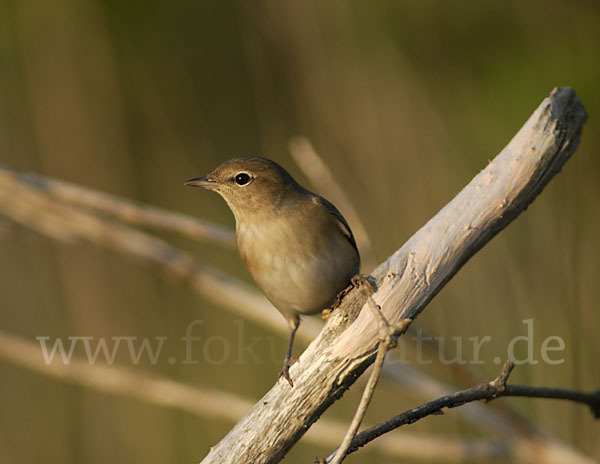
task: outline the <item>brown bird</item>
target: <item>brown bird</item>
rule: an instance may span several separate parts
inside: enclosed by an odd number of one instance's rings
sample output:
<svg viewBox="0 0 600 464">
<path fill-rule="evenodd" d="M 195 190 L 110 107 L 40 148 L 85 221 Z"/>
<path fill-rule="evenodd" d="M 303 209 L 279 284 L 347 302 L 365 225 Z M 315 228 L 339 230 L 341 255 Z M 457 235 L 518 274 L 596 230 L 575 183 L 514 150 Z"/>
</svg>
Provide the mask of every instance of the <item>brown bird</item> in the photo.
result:
<svg viewBox="0 0 600 464">
<path fill-rule="evenodd" d="M 359 272 L 360 258 L 354 237 L 346 221 L 338 210 L 327 200 L 307 190 L 297 183 L 287 171 L 274 161 L 260 157 L 237 157 L 224 162 L 208 175 L 189 180 L 184 184 L 213 190 L 222 196 L 235 216 L 237 245 L 242 259 L 260 289 L 288 321 L 290 328 L 288 348 L 280 374 L 293 386 L 289 373 L 292 357 L 293 340 L 300 323 L 300 315 L 314 314 L 330 306 L 338 293 L 349 285 L 353 276 Z"/>
</svg>

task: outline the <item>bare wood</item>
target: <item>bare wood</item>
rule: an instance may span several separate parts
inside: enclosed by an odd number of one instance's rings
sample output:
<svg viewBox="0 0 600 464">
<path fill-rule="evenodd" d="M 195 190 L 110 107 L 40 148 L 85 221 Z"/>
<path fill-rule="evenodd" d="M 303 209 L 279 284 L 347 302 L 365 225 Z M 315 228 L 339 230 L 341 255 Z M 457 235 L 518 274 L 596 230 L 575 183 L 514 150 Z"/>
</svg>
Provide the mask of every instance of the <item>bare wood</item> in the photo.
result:
<svg viewBox="0 0 600 464">
<path fill-rule="evenodd" d="M 374 271 L 379 290 L 372 296 L 388 321 L 394 324 L 405 318 L 415 319 L 425 306 L 472 255 L 508 224 L 533 201 L 547 183 L 560 169 L 576 149 L 586 114 L 574 92 L 568 88 L 557 88 L 541 104 L 521 129 L 497 157 L 482 171 L 447 205 L 397 251 Z M 287 383 L 278 382 L 219 443 L 210 450 L 203 463 L 227 463 L 236 462 L 271 463 L 278 462 L 320 416 L 362 373 L 373 362 L 377 344 L 377 323 L 371 311 L 360 311 L 366 300 L 359 290 L 352 290 L 331 317 L 321 333 L 306 350 L 290 371 L 296 385 L 292 390 Z"/>
</svg>

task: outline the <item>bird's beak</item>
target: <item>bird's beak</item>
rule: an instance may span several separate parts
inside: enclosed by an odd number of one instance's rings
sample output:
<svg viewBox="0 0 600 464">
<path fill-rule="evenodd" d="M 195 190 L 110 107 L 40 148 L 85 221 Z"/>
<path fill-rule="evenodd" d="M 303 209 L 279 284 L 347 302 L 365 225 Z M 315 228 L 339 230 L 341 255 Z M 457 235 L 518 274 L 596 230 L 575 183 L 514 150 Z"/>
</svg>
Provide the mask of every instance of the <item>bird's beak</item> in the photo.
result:
<svg viewBox="0 0 600 464">
<path fill-rule="evenodd" d="M 207 176 L 201 176 L 203 177 L 194 178 L 189 180 L 184 183 L 184 185 L 198 187 L 203 187 L 209 189 L 214 188 L 217 184 L 217 183 L 214 179 Z"/>
</svg>

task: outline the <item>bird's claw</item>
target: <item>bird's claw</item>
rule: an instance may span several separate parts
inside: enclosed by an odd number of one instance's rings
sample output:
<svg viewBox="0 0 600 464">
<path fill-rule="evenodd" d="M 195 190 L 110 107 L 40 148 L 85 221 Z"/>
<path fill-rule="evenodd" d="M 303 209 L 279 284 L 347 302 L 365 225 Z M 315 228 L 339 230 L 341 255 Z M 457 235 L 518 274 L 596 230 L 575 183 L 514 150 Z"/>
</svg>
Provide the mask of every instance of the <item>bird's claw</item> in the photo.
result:
<svg viewBox="0 0 600 464">
<path fill-rule="evenodd" d="M 282 378 L 283 377 L 289 383 L 290 387 L 294 388 L 293 387 L 293 382 L 289 374 L 289 369 L 291 366 L 296 360 L 292 358 L 290 358 L 285 360 L 282 368 L 278 375 L 278 379 Z"/>
<path fill-rule="evenodd" d="M 351 279 L 351 283 L 353 287 L 359 287 L 365 284 L 370 293 L 375 293 L 377 290 L 377 286 L 374 277 L 370 275 L 364 274 L 355 274 Z"/>
</svg>

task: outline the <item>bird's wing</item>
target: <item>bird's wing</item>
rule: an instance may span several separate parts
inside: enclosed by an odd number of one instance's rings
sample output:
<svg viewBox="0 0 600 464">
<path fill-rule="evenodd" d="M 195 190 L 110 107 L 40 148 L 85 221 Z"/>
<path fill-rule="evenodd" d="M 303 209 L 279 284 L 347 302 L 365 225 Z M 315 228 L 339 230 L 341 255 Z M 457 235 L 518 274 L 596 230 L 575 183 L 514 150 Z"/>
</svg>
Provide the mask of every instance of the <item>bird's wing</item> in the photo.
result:
<svg viewBox="0 0 600 464">
<path fill-rule="evenodd" d="M 343 235 L 346 237 L 355 250 L 358 256 L 359 252 L 354 236 L 348 224 L 345 219 L 335 206 L 327 200 L 317 195 L 314 195 L 313 200 L 317 203 L 323 206 L 328 213 L 335 219 L 338 226 Z"/>
</svg>

